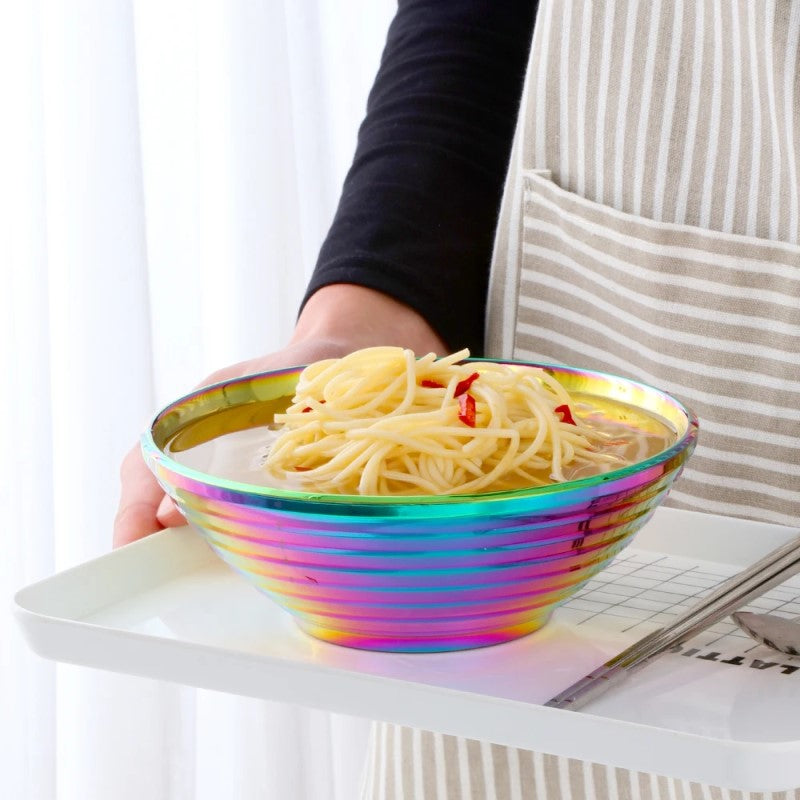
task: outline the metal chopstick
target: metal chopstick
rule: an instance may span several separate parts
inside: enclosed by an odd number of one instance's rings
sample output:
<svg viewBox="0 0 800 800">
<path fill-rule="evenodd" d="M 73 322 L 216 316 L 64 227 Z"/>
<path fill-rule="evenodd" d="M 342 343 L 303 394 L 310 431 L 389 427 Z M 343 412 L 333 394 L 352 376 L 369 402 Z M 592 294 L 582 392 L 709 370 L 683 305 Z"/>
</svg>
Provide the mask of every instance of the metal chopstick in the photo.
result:
<svg viewBox="0 0 800 800">
<path fill-rule="evenodd" d="M 584 705 L 670 649 L 682 643 L 800 571 L 800 536 L 798 536 L 724 582 L 697 604 L 679 616 L 668 625 L 649 634 L 547 702 L 546 706 L 564 709 L 576 710 Z"/>
</svg>

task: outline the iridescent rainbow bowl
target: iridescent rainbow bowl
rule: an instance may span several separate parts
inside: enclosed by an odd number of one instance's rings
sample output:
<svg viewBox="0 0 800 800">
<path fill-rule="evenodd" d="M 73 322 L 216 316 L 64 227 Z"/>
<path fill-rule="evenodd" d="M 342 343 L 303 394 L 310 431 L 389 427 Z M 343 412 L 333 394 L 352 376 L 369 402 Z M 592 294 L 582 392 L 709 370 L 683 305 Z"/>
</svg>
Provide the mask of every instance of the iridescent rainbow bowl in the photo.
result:
<svg viewBox="0 0 800 800">
<path fill-rule="evenodd" d="M 543 366 L 570 391 L 619 400 L 662 416 L 676 429 L 675 444 L 639 463 L 589 478 L 541 487 L 493 493 L 409 498 L 315 494 L 245 484 L 197 472 L 172 458 L 168 445 L 179 435 L 191 438 L 199 420 L 221 419 L 220 430 L 241 430 L 270 423 L 276 404 L 289 403 L 301 367 L 249 376 L 204 388 L 175 402 L 159 413 L 143 439 L 144 457 L 163 488 L 220 558 L 290 613 L 302 630 L 321 640 L 371 651 L 428 652 L 467 649 L 502 643 L 529 634 L 545 624 L 555 608 L 610 563 L 656 510 L 696 445 L 697 420 L 693 413 L 665 392 L 627 379 L 582 369 L 517 362 L 523 366 Z"/>
</svg>

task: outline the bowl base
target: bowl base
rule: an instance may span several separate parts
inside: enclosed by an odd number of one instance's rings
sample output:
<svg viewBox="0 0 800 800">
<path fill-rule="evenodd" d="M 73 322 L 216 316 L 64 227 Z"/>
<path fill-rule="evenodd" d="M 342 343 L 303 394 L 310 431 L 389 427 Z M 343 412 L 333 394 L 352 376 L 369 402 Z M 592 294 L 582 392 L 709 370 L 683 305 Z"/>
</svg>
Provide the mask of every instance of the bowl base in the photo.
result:
<svg viewBox="0 0 800 800">
<path fill-rule="evenodd" d="M 383 652 L 410 653 L 425 653 L 446 652 L 475 649 L 509 642 L 535 632 L 545 625 L 553 612 L 553 608 L 547 608 L 520 624 L 491 631 L 469 632 L 456 632 L 450 635 L 425 636 L 420 635 L 367 634 L 359 632 L 350 632 L 326 628 L 298 619 L 294 621 L 302 631 L 319 640 L 346 647 L 363 650 Z"/>
</svg>

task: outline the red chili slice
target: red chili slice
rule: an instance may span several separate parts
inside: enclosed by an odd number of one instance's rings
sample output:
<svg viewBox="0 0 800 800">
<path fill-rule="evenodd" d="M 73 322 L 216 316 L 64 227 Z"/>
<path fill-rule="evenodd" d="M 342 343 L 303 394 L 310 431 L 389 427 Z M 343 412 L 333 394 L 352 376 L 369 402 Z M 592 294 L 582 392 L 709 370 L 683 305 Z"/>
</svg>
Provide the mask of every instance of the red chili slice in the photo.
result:
<svg viewBox="0 0 800 800">
<path fill-rule="evenodd" d="M 443 384 L 432 380 L 426 379 L 422 379 L 420 386 L 428 388 L 445 388 Z"/>
<path fill-rule="evenodd" d="M 476 413 L 476 406 L 474 397 L 469 394 L 463 394 L 458 397 L 459 403 L 459 412 L 458 416 L 461 421 L 470 427 L 475 427 Z"/>
<path fill-rule="evenodd" d="M 459 397 L 466 393 L 474 382 L 479 376 L 477 371 L 457 384 L 454 394 L 455 397 Z"/>
<path fill-rule="evenodd" d="M 562 422 L 573 425 L 577 425 L 573 417 L 570 409 L 568 405 L 564 404 L 554 408 L 554 412 L 560 416 Z"/>
</svg>

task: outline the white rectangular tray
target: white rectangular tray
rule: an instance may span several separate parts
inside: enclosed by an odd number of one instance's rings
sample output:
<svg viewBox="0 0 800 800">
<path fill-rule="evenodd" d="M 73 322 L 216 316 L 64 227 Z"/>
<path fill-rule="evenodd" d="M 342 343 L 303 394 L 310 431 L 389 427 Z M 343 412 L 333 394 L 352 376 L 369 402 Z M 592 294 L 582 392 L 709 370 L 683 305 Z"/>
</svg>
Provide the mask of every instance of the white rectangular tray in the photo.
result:
<svg viewBox="0 0 800 800">
<path fill-rule="evenodd" d="M 31 648 L 46 658 L 256 697 L 280 700 L 530 749 L 751 791 L 782 790 L 800 785 L 800 662 L 753 643 L 727 620 L 628 679 L 627 683 L 578 712 L 543 707 L 543 702 L 693 602 L 715 584 L 798 533 L 794 529 L 662 508 L 617 561 L 559 610 L 545 629 L 515 642 L 468 652 L 420 655 L 369 653 L 320 642 L 299 631 L 287 614 L 224 565 L 189 528 L 170 529 L 20 590 L 15 599 L 17 615 Z M 800 617 L 800 579 L 793 579 L 760 599 L 751 607 Z"/>
</svg>

